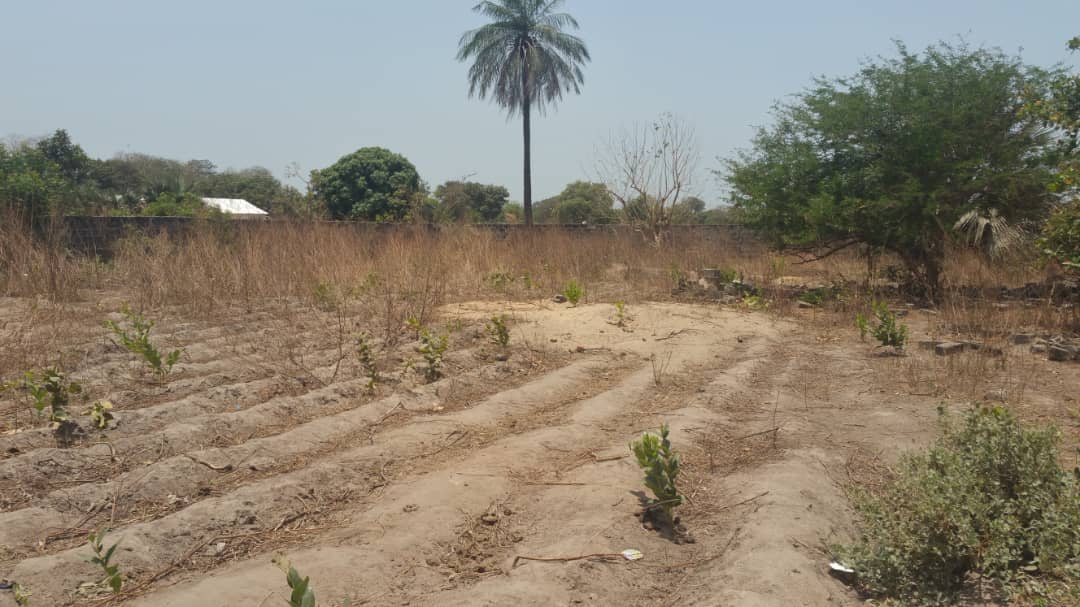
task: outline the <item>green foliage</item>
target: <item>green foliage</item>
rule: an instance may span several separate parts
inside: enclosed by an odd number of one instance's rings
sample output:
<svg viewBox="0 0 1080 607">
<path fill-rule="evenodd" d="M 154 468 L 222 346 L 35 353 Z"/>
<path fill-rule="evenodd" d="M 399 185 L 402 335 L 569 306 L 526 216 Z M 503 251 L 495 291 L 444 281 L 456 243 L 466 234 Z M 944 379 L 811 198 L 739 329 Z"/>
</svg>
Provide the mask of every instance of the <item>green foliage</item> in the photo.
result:
<svg viewBox="0 0 1080 607">
<path fill-rule="evenodd" d="M 1044 225 L 1041 236 L 1036 242 L 1045 256 L 1075 271 L 1080 272 L 1080 198 L 1061 206 L 1052 213 Z"/>
<path fill-rule="evenodd" d="M 504 186 L 488 185 L 465 181 L 449 181 L 437 187 L 434 192 L 434 196 L 438 203 L 434 216 L 435 221 L 442 223 L 466 222 L 482 223 L 497 222 L 509 198 L 509 192 Z"/>
<path fill-rule="evenodd" d="M 126 303 L 120 311 L 125 318 L 126 327 L 112 320 L 106 320 L 103 325 L 112 331 L 115 336 L 120 340 L 120 344 L 131 352 L 143 358 L 152 371 L 160 378 L 165 378 L 170 372 L 182 353 L 182 349 L 173 350 L 163 357 L 150 340 L 150 332 L 154 325 L 153 321 L 148 321 L 140 314 L 131 310 Z"/>
<path fill-rule="evenodd" d="M 733 283 L 740 279 L 740 273 L 736 270 L 732 268 L 719 268 L 717 275 L 717 280 L 722 284 L 726 284 Z"/>
<path fill-rule="evenodd" d="M 944 435 L 927 451 L 902 457 L 894 478 L 879 495 L 863 494 L 856 502 L 863 523 L 860 541 L 837 550 L 848 566 L 855 568 L 860 584 L 871 593 L 910 605 L 951 604 L 971 573 L 998 581 L 1008 590 L 1042 588 L 1041 592 L 1052 594 L 1054 578 L 1075 586 L 1080 580 L 1080 468 L 1069 474 L 1060 467 L 1057 450 L 1057 432 L 1053 429 L 1026 429 L 1006 409 L 998 407 L 971 410 L 960 425 L 943 416 Z"/>
<path fill-rule="evenodd" d="M 769 308 L 770 302 L 761 295 L 757 294 L 747 294 L 743 296 L 742 303 L 748 309 L 757 311 L 760 310 L 765 310 Z"/>
<path fill-rule="evenodd" d="M 360 365 L 365 377 L 368 379 L 367 388 L 373 391 L 380 379 L 376 358 L 367 333 L 361 333 L 357 338 L 357 352 Z"/>
<path fill-rule="evenodd" d="M 37 376 L 33 373 L 27 373 L 24 378 L 23 385 L 31 398 L 33 406 L 39 415 L 45 415 L 45 410 L 48 409 L 48 418 L 52 423 L 54 429 L 58 429 L 70 420 L 68 409 L 71 395 L 80 394 L 82 390 L 80 384 L 73 382 L 68 382 L 64 374 L 55 368 L 49 368 L 42 371 Z"/>
<path fill-rule="evenodd" d="M 873 314 L 876 321 L 872 326 L 867 316 L 857 313 L 855 324 L 860 330 L 860 335 L 864 340 L 868 333 L 873 336 L 879 343 L 881 347 L 891 347 L 898 351 L 902 350 L 906 344 L 908 329 L 906 325 L 898 323 L 896 314 L 889 310 L 887 302 L 883 301 L 874 301 L 872 304 Z"/>
<path fill-rule="evenodd" d="M 33 593 L 17 582 L 12 584 L 13 597 L 15 602 L 18 607 L 29 607 L 29 599 L 33 594 Z"/>
<path fill-rule="evenodd" d="M 407 322 L 408 326 L 418 333 L 420 344 L 418 351 L 423 357 L 425 361 L 424 376 L 428 382 L 438 380 L 442 375 L 443 358 L 449 344 L 449 339 L 447 335 L 434 335 L 416 319 L 410 318 Z"/>
<path fill-rule="evenodd" d="M 1057 151 L 1055 142 L 1039 120 L 1023 111 L 1023 91 L 1044 91 L 1048 72 L 1027 66 L 999 51 L 938 44 L 917 55 L 898 44 L 898 57 L 870 62 L 850 78 L 817 80 L 792 103 L 777 105 L 775 126 L 758 131 L 750 150 L 728 161 L 724 175 L 732 190 L 732 200 L 749 225 L 778 247 L 826 252 L 858 242 L 889 251 L 901 257 L 916 283 L 924 286 L 931 297 L 940 295 L 941 272 L 947 244 L 959 219 L 973 209 L 986 214 L 993 208 L 1004 221 L 1015 222 L 1040 215 L 1050 197 L 1048 184 Z"/>
<path fill-rule="evenodd" d="M 83 413 L 90 416 L 92 422 L 98 429 L 103 430 L 108 429 L 110 422 L 115 418 L 111 412 L 113 406 L 110 401 L 104 400 L 93 403 L 91 407 Z"/>
<path fill-rule="evenodd" d="M 571 279 L 564 287 L 562 294 L 571 304 L 576 306 L 585 295 L 585 292 L 582 286 L 575 280 Z"/>
<path fill-rule="evenodd" d="M 674 522 L 673 512 L 675 507 L 681 505 L 683 498 L 678 492 L 676 485 L 679 469 L 679 455 L 674 451 L 668 438 L 670 428 L 665 424 L 661 426 L 659 434 L 645 432 L 640 439 L 631 443 L 630 447 L 639 465 L 645 472 L 644 484 L 656 496 L 652 507 L 662 509 L 668 521 Z"/>
<path fill-rule="evenodd" d="M 503 348 L 508 348 L 510 341 L 510 334 L 506 322 L 505 317 L 501 315 L 496 315 L 491 317 L 487 327 L 490 339 L 494 344 Z"/>
<path fill-rule="evenodd" d="M 615 325 L 621 328 L 625 328 L 629 320 L 629 316 L 626 311 L 626 303 L 621 300 L 614 302 L 616 314 Z"/>
<path fill-rule="evenodd" d="M 206 205 L 200 196 L 191 192 L 175 194 L 171 192 L 164 192 L 159 195 L 151 202 L 141 209 L 140 214 L 146 216 L 192 217 L 207 218 L 215 217 L 220 219 L 226 216 L 218 209 Z"/>
<path fill-rule="evenodd" d="M 112 557 L 119 543 L 114 544 L 108 548 L 104 548 L 104 540 L 108 529 L 103 529 L 98 532 L 89 534 L 89 543 L 94 555 L 83 557 L 86 561 L 99 566 L 103 571 L 105 576 L 101 583 L 108 586 L 114 594 L 119 594 L 123 586 L 123 581 L 118 565 L 112 562 Z"/>
<path fill-rule="evenodd" d="M 315 195 L 325 202 L 328 213 L 335 219 L 356 219 L 370 221 L 399 221 L 409 213 L 416 195 L 421 189 L 420 178 L 414 165 L 403 156 L 380 147 L 366 147 L 345 156 L 329 167 L 312 173 L 312 187 Z"/>
<path fill-rule="evenodd" d="M 578 93 L 583 82 L 582 66 L 590 57 L 584 42 L 575 36 L 565 32 L 564 28 L 578 28 L 578 22 L 569 14 L 553 12 L 561 2 L 539 2 L 535 0 L 492 0 L 478 3 L 473 9 L 492 21 L 461 36 L 457 57 L 459 61 L 473 60 L 468 75 L 470 96 L 477 95 L 482 99 L 489 96 L 511 116 L 522 115 L 526 165 L 524 173 L 524 222 L 532 225 L 531 170 L 528 152 L 531 145 L 531 113 L 533 108 L 543 114 L 548 106 L 553 106 L 567 92 Z"/>
<path fill-rule="evenodd" d="M 613 200 L 605 184 L 577 181 L 567 185 L 560 194 L 537 203 L 534 208 L 535 219 L 537 223 L 580 224 L 608 224 L 616 222 L 618 215 L 613 208 Z"/>
</svg>

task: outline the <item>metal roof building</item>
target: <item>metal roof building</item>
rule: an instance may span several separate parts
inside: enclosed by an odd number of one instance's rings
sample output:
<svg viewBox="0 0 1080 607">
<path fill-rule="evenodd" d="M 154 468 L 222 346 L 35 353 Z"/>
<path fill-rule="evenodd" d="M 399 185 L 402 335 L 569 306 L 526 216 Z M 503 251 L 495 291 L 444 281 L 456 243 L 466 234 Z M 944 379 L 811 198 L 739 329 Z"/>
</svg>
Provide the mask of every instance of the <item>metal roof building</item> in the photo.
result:
<svg viewBox="0 0 1080 607">
<path fill-rule="evenodd" d="M 224 213 L 237 216 L 268 216 L 267 212 L 260 209 L 244 199 L 216 198 L 203 197 L 202 200 L 208 206 L 215 208 Z"/>
</svg>

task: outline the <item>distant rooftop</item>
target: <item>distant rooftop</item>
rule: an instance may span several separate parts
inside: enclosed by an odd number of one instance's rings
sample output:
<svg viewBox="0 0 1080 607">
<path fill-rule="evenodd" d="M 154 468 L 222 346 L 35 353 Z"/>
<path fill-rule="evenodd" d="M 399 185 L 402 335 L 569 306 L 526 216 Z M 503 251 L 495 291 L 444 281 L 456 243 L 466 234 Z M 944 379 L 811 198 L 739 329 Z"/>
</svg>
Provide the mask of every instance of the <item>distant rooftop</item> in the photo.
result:
<svg viewBox="0 0 1080 607">
<path fill-rule="evenodd" d="M 267 215 L 267 213 L 244 199 L 216 198 L 203 197 L 202 199 L 205 204 L 219 210 L 224 213 L 236 215 Z"/>
</svg>

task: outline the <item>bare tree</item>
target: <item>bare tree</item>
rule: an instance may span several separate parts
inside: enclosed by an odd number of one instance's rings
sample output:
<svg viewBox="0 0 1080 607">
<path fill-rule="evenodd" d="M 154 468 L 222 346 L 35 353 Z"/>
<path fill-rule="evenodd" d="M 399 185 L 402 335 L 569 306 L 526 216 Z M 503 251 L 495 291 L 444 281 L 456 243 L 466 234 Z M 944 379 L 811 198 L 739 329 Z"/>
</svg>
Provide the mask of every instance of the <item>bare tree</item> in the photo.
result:
<svg viewBox="0 0 1080 607">
<path fill-rule="evenodd" d="M 636 125 L 610 135 L 598 153 L 598 173 L 613 198 L 621 205 L 627 220 L 645 231 L 658 245 L 671 223 L 673 207 L 688 193 L 696 173 L 699 153 L 694 129 L 688 123 L 669 113 L 664 113 L 651 123 Z"/>
</svg>

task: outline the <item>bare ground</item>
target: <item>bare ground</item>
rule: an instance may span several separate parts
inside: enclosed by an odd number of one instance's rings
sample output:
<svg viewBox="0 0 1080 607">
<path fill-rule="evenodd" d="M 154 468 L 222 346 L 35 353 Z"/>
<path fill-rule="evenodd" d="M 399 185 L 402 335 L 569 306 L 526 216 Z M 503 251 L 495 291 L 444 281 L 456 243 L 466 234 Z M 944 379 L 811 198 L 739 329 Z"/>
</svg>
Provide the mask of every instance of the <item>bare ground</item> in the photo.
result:
<svg viewBox="0 0 1080 607">
<path fill-rule="evenodd" d="M 959 409 L 991 389 L 1004 388 L 1023 418 L 1057 422 L 1072 445 L 1080 434 L 1080 370 L 1035 358 L 1016 346 L 1002 359 L 974 353 L 946 360 L 915 349 L 904 357 L 881 356 L 845 327 L 704 305 L 661 303 L 632 305 L 626 327 L 615 326 L 612 306 L 476 302 L 443 307 L 440 325 L 453 328 L 445 378 L 426 385 L 410 373 L 386 372 L 392 380 L 370 394 L 351 357 L 334 343 L 332 323 L 313 326 L 258 313 L 228 322 L 162 322 L 161 333 L 188 350 L 174 377 L 156 382 L 99 331 L 77 336 L 79 356 L 67 354 L 74 379 L 117 404 L 117 427 L 57 449 L 47 428 L 25 429 L 25 405 L 8 400 L 0 407 L 0 575 L 33 591 L 32 605 L 253 606 L 281 604 L 288 595 L 284 576 L 270 561 L 281 552 L 312 582 L 321 605 L 326 605 L 506 605 L 857 605 L 861 600 L 827 573 L 830 545 L 848 540 L 854 528 L 846 491 L 854 482 L 878 483 L 900 452 L 931 440 L 940 403 Z M 694 542 L 677 542 L 641 524 L 642 477 L 626 446 L 632 439 L 666 421 L 684 458 L 682 521 Z M 86 562 L 86 533 L 109 526 L 127 589 L 117 598 L 92 586 L 99 574 Z M 508 314 L 513 336 L 509 360 L 485 339 L 482 323 L 494 313 Z M 417 357 L 405 343 L 380 350 L 389 369 Z M 933 320 L 910 318 L 918 337 L 934 334 Z M 645 557 L 632 563 L 615 555 L 630 547 Z M 20 316 L 14 304 L 0 306 L 0 320 Z M 0 592 L 0 606 L 13 605 L 10 593 Z"/>
</svg>

